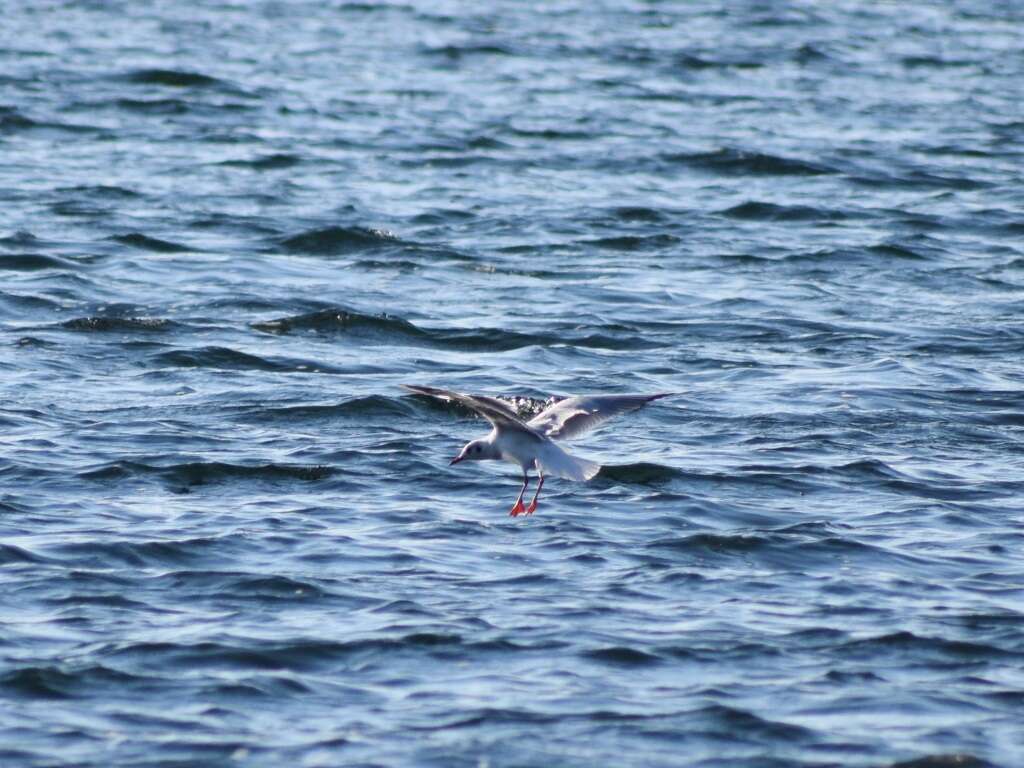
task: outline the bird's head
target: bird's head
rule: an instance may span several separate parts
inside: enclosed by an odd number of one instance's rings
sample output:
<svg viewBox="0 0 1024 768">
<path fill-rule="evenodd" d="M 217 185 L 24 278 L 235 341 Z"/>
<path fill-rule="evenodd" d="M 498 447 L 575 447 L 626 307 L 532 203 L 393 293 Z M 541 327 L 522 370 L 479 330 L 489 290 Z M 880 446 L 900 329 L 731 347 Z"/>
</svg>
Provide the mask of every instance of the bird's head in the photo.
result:
<svg viewBox="0 0 1024 768">
<path fill-rule="evenodd" d="M 499 458 L 492 444 L 485 439 L 479 439 L 467 443 L 461 450 L 458 456 L 451 460 L 450 465 L 453 465 L 465 460 L 482 460 L 495 459 Z"/>
</svg>

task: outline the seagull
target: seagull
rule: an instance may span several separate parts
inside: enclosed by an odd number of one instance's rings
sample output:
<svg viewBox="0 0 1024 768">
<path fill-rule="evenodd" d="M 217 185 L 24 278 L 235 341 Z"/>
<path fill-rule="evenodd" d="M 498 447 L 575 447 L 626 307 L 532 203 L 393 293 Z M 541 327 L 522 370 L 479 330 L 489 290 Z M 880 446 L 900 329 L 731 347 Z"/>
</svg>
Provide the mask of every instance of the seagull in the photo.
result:
<svg viewBox="0 0 1024 768">
<path fill-rule="evenodd" d="M 509 514 L 514 517 L 520 514 L 530 515 L 537 509 L 537 502 L 546 474 L 577 481 L 591 480 L 599 472 L 601 464 L 573 456 L 561 448 L 555 441 L 571 439 L 589 431 L 612 417 L 639 409 L 648 402 L 665 397 L 670 393 L 647 395 L 589 395 L 569 397 L 550 406 L 527 422 L 522 421 L 513 409 L 497 398 L 459 393 L 449 390 L 417 385 L 401 385 L 413 393 L 460 404 L 486 419 L 492 425 L 492 431 L 486 436 L 467 443 L 449 465 L 464 461 L 503 460 L 519 465 L 523 473 L 523 484 L 518 497 Z M 534 496 L 528 507 L 522 502 L 529 483 L 528 470 L 536 468 L 539 480 Z"/>
</svg>

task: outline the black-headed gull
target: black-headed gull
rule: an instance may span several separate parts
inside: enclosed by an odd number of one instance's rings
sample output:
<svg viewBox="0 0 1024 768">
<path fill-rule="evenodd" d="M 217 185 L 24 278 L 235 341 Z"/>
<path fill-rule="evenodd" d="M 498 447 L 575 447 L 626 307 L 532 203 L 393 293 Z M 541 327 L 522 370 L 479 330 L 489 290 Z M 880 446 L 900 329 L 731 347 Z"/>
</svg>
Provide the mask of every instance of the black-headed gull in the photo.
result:
<svg viewBox="0 0 1024 768">
<path fill-rule="evenodd" d="M 516 502 L 509 514 L 514 517 L 522 513 L 531 514 L 537 509 L 537 502 L 546 474 L 578 481 L 591 480 L 601 468 L 597 463 L 570 455 L 554 441 L 575 438 L 614 416 L 638 409 L 649 402 L 667 396 L 667 393 L 648 395 L 594 395 L 570 397 L 557 402 L 525 423 L 508 405 L 496 398 L 472 395 L 427 386 L 401 385 L 414 393 L 461 404 L 488 420 L 492 426 L 490 434 L 467 443 L 449 464 L 453 465 L 466 460 L 504 460 L 519 465 L 523 472 L 523 485 Z M 528 470 L 535 467 L 540 480 L 530 506 L 524 507 L 523 498 L 529 483 Z"/>
</svg>

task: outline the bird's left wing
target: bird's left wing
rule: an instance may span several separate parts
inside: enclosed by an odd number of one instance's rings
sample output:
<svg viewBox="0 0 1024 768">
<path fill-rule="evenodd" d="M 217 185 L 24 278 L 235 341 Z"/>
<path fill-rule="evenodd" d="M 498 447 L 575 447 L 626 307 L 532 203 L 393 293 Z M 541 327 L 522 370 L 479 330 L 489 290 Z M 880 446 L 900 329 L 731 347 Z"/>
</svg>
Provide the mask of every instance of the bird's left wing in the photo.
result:
<svg viewBox="0 0 1024 768">
<path fill-rule="evenodd" d="M 493 426 L 520 431 L 541 439 L 541 435 L 534 429 L 522 421 L 512 409 L 500 400 L 491 397 L 471 395 L 438 388 L 423 386 L 402 384 L 403 388 L 414 393 L 439 399 L 458 403 L 471 410 L 488 420 Z"/>
<path fill-rule="evenodd" d="M 609 419 L 621 414 L 636 410 L 651 401 L 667 396 L 669 392 L 652 395 L 594 395 L 571 397 L 565 399 L 546 409 L 528 422 L 527 426 L 552 439 L 571 439 L 587 432 Z"/>
</svg>

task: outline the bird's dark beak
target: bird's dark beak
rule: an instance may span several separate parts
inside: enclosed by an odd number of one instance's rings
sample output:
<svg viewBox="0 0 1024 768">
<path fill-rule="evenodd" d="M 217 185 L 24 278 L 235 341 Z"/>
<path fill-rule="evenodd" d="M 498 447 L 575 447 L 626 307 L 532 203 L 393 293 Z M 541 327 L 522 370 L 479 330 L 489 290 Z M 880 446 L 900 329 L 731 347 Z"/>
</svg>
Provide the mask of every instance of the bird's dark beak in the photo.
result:
<svg viewBox="0 0 1024 768">
<path fill-rule="evenodd" d="M 451 460 L 449 464 L 450 466 L 458 463 L 463 460 L 463 457 L 460 455 Z"/>
</svg>

